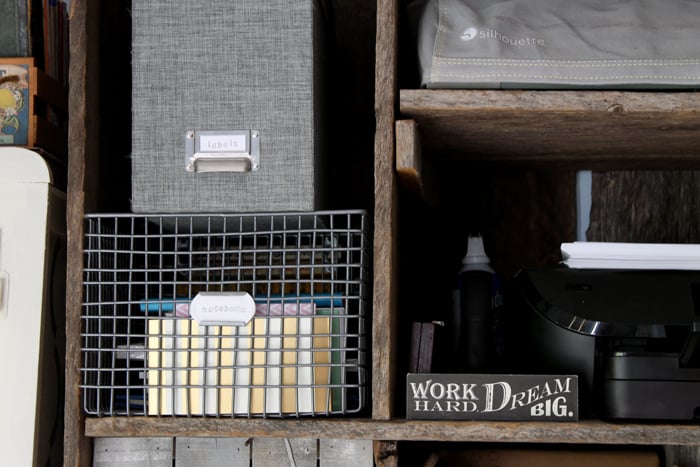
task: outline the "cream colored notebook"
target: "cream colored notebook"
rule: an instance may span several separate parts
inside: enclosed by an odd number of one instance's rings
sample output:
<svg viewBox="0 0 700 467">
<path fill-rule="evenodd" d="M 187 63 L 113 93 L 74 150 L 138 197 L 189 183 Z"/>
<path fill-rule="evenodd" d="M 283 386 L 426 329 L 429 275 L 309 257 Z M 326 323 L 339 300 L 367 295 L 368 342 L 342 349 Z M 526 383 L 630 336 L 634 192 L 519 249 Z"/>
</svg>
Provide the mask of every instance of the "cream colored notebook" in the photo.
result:
<svg viewBox="0 0 700 467">
<path fill-rule="evenodd" d="M 148 350 L 147 356 L 148 364 L 148 415 L 173 415 L 173 368 L 174 364 L 173 357 L 173 320 L 152 319 L 147 322 L 148 332 L 147 346 Z"/>
<path fill-rule="evenodd" d="M 314 377 L 314 413 L 324 413 L 331 410 L 331 392 L 328 386 L 331 381 L 331 329 L 329 317 L 313 317 L 313 341 L 312 345 L 313 349 Z"/>
<path fill-rule="evenodd" d="M 181 320 L 177 322 L 185 322 L 189 323 L 189 353 L 187 374 L 188 388 L 185 395 L 188 406 L 186 409 L 190 415 L 204 415 L 205 394 L 204 390 L 205 380 L 205 371 L 204 369 L 206 356 L 205 349 L 206 338 L 205 334 L 208 327 L 200 326 L 195 320 Z"/>
<path fill-rule="evenodd" d="M 221 326 L 220 348 L 218 350 L 220 367 L 219 374 L 218 405 L 220 415 L 247 414 L 250 397 L 251 369 L 251 354 L 249 350 L 251 346 L 252 321 L 243 327 L 229 326 Z"/>
<path fill-rule="evenodd" d="M 330 408 L 330 393 L 327 386 L 330 382 L 330 317 L 256 317 L 245 327 L 228 329 L 238 329 L 235 338 L 222 337 L 220 353 L 221 371 L 219 398 L 220 414 L 250 415 L 327 412 Z M 228 368 L 234 360 L 236 369 Z M 225 387 L 234 385 L 242 387 Z"/>
<path fill-rule="evenodd" d="M 205 368 L 205 415 L 219 415 L 219 388 L 217 387 L 219 383 L 221 344 L 221 334 L 223 326 L 208 326 L 208 332 L 206 337 Z"/>
<path fill-rule="evenodd" d="M 202 415 L 204 396 L 203 390 L 204 380 L 203 367 L 205 355 L 203 350 L 205 341 L 203 334 L 205 328 L 188 319 L 153 319 L 148 321 L 148 406 L 148 415 Z"/>
<path fill-rule="evenodd" d="M 282 323 L 282 317 L 271 317 L 267 318 L 254 318 L 252 383 L 250 413 L 259 414 L 263 413 L 272 414 L 280 413 L 281 409 L 281 363 Z"/>
</svg>

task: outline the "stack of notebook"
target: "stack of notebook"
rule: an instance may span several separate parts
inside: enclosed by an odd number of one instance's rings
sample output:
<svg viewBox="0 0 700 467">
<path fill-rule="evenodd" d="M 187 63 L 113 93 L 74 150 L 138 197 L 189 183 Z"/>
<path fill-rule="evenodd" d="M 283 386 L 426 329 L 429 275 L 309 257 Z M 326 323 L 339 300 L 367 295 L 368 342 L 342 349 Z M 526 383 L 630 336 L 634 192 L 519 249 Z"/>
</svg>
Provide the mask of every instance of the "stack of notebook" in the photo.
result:
<svg viewBox="0 0 700 467">
<path fill-rule="evenodd" d="M 244 326 L 204 326 L 189 318 L 154 318 L 148 320 L 147 357 L 148 415 L 267 415 L 327 413 L 342 404 L 337 386 L 341 383 L 340 357 L 342 318 L 329 316 L 331 311 L 337 316 L 341 309 L 317 310 L 313 315 L 279 316 L 256 316 Z"/>
</svg>

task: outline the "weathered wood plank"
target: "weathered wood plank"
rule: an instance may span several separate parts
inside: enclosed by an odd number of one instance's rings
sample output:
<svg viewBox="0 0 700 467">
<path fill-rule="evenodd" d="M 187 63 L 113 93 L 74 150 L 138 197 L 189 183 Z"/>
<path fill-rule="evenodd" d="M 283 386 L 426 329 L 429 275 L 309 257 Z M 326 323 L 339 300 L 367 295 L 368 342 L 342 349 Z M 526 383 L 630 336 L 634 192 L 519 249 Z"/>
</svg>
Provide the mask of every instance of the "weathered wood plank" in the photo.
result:
<svg viewBox="0 0 700 467">
<path fill-rule="evenodd" d="M 489 90 L 402 90 L 400 98 L 401 117 L 415 119 L 422 128 L 424 150 L 444 157 L 490 164 L 532 164 L 549 168 L 616 168 L 700 167 L 700 148 L 697 143 L 700 130 L 700 93 L 644 93 L 609 91 L 521 91 Z"/>
<path fill-rule="evenodd" d="M 376 467 L 398 467 L 398 443 L 395 441 L 374 441 L 374 459 Z"/>
<path fill-rule="evenodd" d="M 586 238 L 591 241 L 630 242 L 700 243 L 700 171 L 623 171 L 611 172 L 593 173 L 590 224 Z"/>
<path fill-rule="evenodd" d="M 374 269 L 372 336 L 372 418 L 385 421 L 392 417 L 395 379 L 395 361 L 397 349 L 396 338 L 396 307 L 397 285 L 395 279 L 396 266 L 397 210 L 397 186 L 395 174 L 395 152 L 394 129 L 396 95 L 397 61 L 395 53 L 397 49 L 397 30 L 398 6 L 396 0 L 377 0 L 377 31 L 375 79 L 375 107 L 376 121 L 374 174 L 375 178 L 374 197 Z"/>
<path fill-rule="evenodd" d="M 94 113 L 96 108 L 96 69 L 92 66 L 96 61 L 97 52 L 95 42 L 99 2 L 88 2 L 84 0 L 74 0 L 71 5 L 69 85 L 68 172 L 67 201 L 67 273 L 66 296 L 66 338 L 64 448 L 64 465 L 69 466 L 90 466 L 92 451 L 90 441 L 83 436 L 84 416 L 82 410 L 79 386 L 80 382 L 80 316 L 82 292 L 82 252 L 83 218 L 86 205 L 91 199 L 87 181 L 95 162 L 93 157 L 97 145 Z"/>
<path fill-rule="evenodd" d="M 438 191 L 436 187 L 438 183 L 436 174 L 439 170 L 434 167 L 434 162 L 430 155 L 424 157 L 421 140 L 421 133 L 418 124 L 412 120 L 398 120 L 395 125 L 396 145 L 396 172 L 402 192 L 401 197 L 404 193 L 410 197 L 419 198 L 430 206 L 435 206 L 440 204 Z"/>
<path fill-rule="evenodd" d="M 94 441 L 93 467 L 173 467 L 173 438 L 167 437 L 150 437 L 148 438 L 99 438 Z"/>
<path fill-rule="evenodd" d="M 400 110 L 409 114 L 416 112 L 458 112 L 475 110 L 484 111 L 523 111 L 575 113 L 580 112 L 629 113 L 638 117 L 652 113 L 675 113 L 681 118 L 697 118 L 700 111 L 700 95 L 695 92 L 629 92 L 613 90 L 530 90 L 451 90 L 401 89 L 400 94 Z"/>
<path fill-rule="evenodd" d="M 252 440 L 252 467 L 277 467 L 283 465 L 294 465 L 297 467 L 316 467 L 318 458 L 318 441 L 314 439 L 284 438 L 256 438 Z"/>
<path fill-rule="evenodd" d="M 475 182 L 484 192 L 482 210 L 476 214 L 486 227 L 483 232 L 493 267 L 506 278 L 510 277 L 522 267 L 548 267 L 555 266 L 561 261 L 560 243 L 575 240 L 576 231 L 575 188 L 575 172 L 562 170 L 563 171 L 531 171 L 484 174 L 482 179 Z"/>
<path fill-rule="evenodd" d="M 399 181 L 402 187 L 418 195 L 423 196 L 427 194 L 424 189 L 424 173 L 422 159 L 422 154 L 420 144 L 420 137 L 416 122 L 412 120 L 398 120 L 395 125 L 396 141 L 396 168 Z"/>
<path fill-rule="evenodd" d="M 319 441 L 319 462 L 321 467 L 371 467 L 374 465 L 373 456 L 373 442 L 370 440 L 353 440 L 331 439 L 323 439 Z"/>
<path fill-rule="evenodd" d="M 248 438 L 214 438 L 192 437 L 177 437 L 175 441 L 175 458 L 177 467 L 198 467 L 202 466 L 213 467 L 250 467 L 251 449 Z"/>
<path fill-rule="evenodd" d="M 700 463 L 700 447 L 696 446 L 681 446 L 671 445 L 669 446 L 664 446 L 665 460 L 664 467 L 697 467 Z"/>
<path fill-rule="evenodd" d="M 156 436 L 269 437 L 298 437 L 320 439 L 336 439 L 413 440 L 550 443 L 611 444 L 651 444 L 700 445 L 700 426 L 689 424 L 653 424 L 635 423 L 623 424 L 589 420 L 575 423 L 424 421 L 392 420 L 388 421 L 345 419 L 311 419 L 297 420 L 172 418 L 138 417 L 106 417 L 86 419 L 86 436 L 115 436 L 125 437 Z"/>
</svg>

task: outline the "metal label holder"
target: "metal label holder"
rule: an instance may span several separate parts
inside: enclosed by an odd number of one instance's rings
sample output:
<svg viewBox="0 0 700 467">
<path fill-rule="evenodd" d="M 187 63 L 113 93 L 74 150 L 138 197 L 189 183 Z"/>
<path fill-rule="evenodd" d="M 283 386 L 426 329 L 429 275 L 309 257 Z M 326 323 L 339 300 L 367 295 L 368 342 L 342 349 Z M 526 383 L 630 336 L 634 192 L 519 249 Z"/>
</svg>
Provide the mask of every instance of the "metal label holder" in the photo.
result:
<svg viewBox="0 0 700 467">
<path fill-rule="evenodd" d="M 202 131 L 189 130 L 185 135 L 185 170 L 189 172 L 256 172 L 260 166 L 260 132 L 255 130 Z"/>
</svg>

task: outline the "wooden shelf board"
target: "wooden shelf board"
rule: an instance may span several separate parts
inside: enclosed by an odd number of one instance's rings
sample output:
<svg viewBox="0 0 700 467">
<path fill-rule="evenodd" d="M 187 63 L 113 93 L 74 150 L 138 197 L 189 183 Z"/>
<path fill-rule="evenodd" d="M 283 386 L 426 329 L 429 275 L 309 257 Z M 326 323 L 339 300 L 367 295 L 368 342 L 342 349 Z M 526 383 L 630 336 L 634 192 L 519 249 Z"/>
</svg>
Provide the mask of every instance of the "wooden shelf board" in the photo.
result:
<svg viewBox="0 0 700 467">
<path fill-rule="evenodd" d="M 395 143 L 394 129 L 396 96 L 397 58 L 394 53 L 397 46 L 396 26 L 399 14 L 397 2 L 379 1 L 377 7 L 376 62 L 383 65 L 375 67 L 375 82 L 382 84 L 375 86 L 375 111 L 376 125 L 374 154 L 374 177 L 375 181 L 373 275 L 372 360 L 372 415 L 374 419 L 386 420 L 391 418 L 394 394 L 388 388 L 395 387 L 397 348 L 397 303 L 398 287 L 396 279 L 398 262 L 396 241 L 398 228 L 397 183 L 394 171 Z"/>
<path fill-rule="evenodd" d="M 590 444 L 669 445 L 700 445 L 700 426 L 688 424 L 665 424 L 613 423 L 590 420 L 573 423 L 541 422 L 493 422 L 378 420 L 360 419 L 303 419 L 285 420 L 251 419 L 175 418 L 128 417 L 86 418 L 85 434 L 90 437 L 173 436 L 258 437 L 326 438 L 390 440 L 401 441 L 446 441 Z"/>
<path fill-rule="evenodd" d="M 690 92 L 552 91 L 468 90 L 408 90 L 400 90 L 400 117 L 415 120 L 421 133 L 424 151 L 435 157 L 482 163 L 544 165 L 553 168 L 699 168 L 700 162 L 700 93 Z"/>
</svg>

